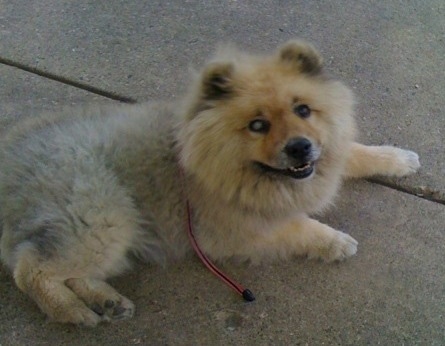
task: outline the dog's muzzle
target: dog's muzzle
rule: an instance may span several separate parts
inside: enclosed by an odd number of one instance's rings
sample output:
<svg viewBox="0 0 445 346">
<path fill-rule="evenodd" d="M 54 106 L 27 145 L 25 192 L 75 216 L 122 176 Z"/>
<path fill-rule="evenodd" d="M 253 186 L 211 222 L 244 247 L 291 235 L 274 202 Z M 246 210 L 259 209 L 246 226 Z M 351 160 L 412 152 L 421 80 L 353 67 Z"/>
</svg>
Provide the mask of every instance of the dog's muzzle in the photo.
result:
<svg viewBox="0 0 445 346">
<path fill-rule="evenodd" d="M 316 160 L 318 159 L 320 152 L 312 143 L 308 138 L 298 137 L 289 140 L 282 150 L 277 166 L 273 167 L 263 163 L 256 163 L 263 172 L 287 176 L 296 179 L 304 179 L 309 177 L 314 173 Z"/>
</svg>

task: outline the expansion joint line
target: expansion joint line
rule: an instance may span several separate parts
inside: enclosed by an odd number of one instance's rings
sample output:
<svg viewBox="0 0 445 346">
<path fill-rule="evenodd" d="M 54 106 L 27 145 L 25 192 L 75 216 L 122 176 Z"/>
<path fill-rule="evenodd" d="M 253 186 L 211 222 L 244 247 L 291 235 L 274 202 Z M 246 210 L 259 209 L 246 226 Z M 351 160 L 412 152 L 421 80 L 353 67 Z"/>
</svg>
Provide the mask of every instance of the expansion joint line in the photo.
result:
<svg viewBox="0 0 445 346">
<path fill-rule="evenodd" d="M 28 66 L 19 62 L 14 61 L 6 58 L 0 57 L 0 64 L 1 64 L 16 68 L 33 74 L 74 87 L 105 97 L 111 99 L 126 103 L 136 103 L 136 100 L 130 97 L 123 96 L 116 93 L 111 92 L 77 81 L 45 71 L 39 69 L 34 67 Z"/>
<path fill-rule="evenodd" d="M 398 185 L 390 182 L 386 182 L 376 178 L 367 178 L 366 181 L 386 187 L 401 192 L 417 197 L 423 199 L 433 202 L 445 205 L 445 200 L 439 196 L 436 197 L 435 193 L 421 191 L 415 188 L 409 188 Z"/>
</svg>

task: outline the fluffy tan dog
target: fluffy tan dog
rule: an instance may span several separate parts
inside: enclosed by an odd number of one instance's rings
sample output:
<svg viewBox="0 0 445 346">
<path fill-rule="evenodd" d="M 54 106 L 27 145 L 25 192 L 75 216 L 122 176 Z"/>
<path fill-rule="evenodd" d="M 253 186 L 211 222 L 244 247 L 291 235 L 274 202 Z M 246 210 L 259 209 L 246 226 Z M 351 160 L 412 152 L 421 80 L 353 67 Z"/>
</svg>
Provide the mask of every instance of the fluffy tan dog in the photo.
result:
<svg viewBox="0 0 445 346">
<path fill-rule="evenodd" d="M 237 258 L 254 261 L 304 255 L 329 261 L 342 260 L 356 253 L 357 242 L 349 236 L 307 216 L 320 211 L 331 202 L 343 178 L 368 176 L 378 174 L 402 176 L 416 171 L 419 166 L 418 156 L 413 152 L 390 147 L 365 146 L 354 142 L 353 100 L 350 90 L 340 82 L 330 79 L 323 73 L 321 58 L 311 45 L 300 41 L 290 41 L 271 56 L 253 56 L 233 50 L 222 51 L 200 73 L 184 100 L 179 103 L 108 107 L 34 119 L 20 124 L 2 139 L 0 155 L 0 202 L 2 226 L 1 259 L 12 272 L 17 286 L 35 300 L 41 309 L 55 321 L 89 325 L 94 325 L 101 321 L 131 317 L 135 311 L 132 302 L 115 291 L 105 280 L 122 272 L 130 266 L 130 254 L 155 263 L 180 258 L 191 250 L 184 225 L 186 216 L 183 189 L 193 208 L 193 221 L 196 237 L 203 251 L 214 260 Z"/>
</svg>

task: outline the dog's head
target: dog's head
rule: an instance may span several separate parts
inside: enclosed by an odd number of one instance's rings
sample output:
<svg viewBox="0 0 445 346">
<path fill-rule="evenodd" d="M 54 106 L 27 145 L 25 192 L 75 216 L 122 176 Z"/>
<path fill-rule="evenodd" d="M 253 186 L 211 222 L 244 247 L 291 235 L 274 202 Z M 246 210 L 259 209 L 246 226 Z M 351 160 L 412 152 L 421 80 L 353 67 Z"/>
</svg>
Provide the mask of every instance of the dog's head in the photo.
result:
<svg viewBox="0 0 445 346">
<path fill-rule="evenodd" d="M 352 93 L 341 83 L 327 78 L 322 71 L 322 59 L 311 45 L 301 41 L 291 41 L 280 48 L 271 56 L 251 56 L 232 49 L 208 64 L 201 73 L 188 101 L 187 111 L 180 136 L 181 158 L 184 167 L 211 190 L 223 194 L 228 198 L 240 198 L 248 201 L 248 195 L 255 199 L 261 191 L 286 188 L 292 190 L 310 184 L 319 175 L 338 175 L 338 167 L 344 163 L 340 151 L 345 150 L 344 146 L 350 142 L 354 128 L 351 115 Z"/>
</svg>

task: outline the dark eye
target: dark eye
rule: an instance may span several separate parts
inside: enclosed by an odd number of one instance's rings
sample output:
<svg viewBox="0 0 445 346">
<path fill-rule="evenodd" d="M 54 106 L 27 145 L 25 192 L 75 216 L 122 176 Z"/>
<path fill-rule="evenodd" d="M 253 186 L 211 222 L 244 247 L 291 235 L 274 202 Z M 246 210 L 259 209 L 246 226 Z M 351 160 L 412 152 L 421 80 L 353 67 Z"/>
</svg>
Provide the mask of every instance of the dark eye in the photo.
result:
<svg viewBox="0 0 445 346">
<path fill-rule="evenodd" d="M 311 109 L 306 105 L 304 104 L 300 104 L 302 105 L 298 105 L 294 106 L 294 110 L 293 108 L 294 113 L 302 118 L 307 118 L 309 117 L 311 113 Z"/>
<path fill-rule="evenodd" d="M 266 120 L 262 119 L 255 119 L 249 123 L 248 127 L 250 131 L 258 133 L 266 133 L 269 131 L 270 127 L 270 122 Z"/>
</svg>

